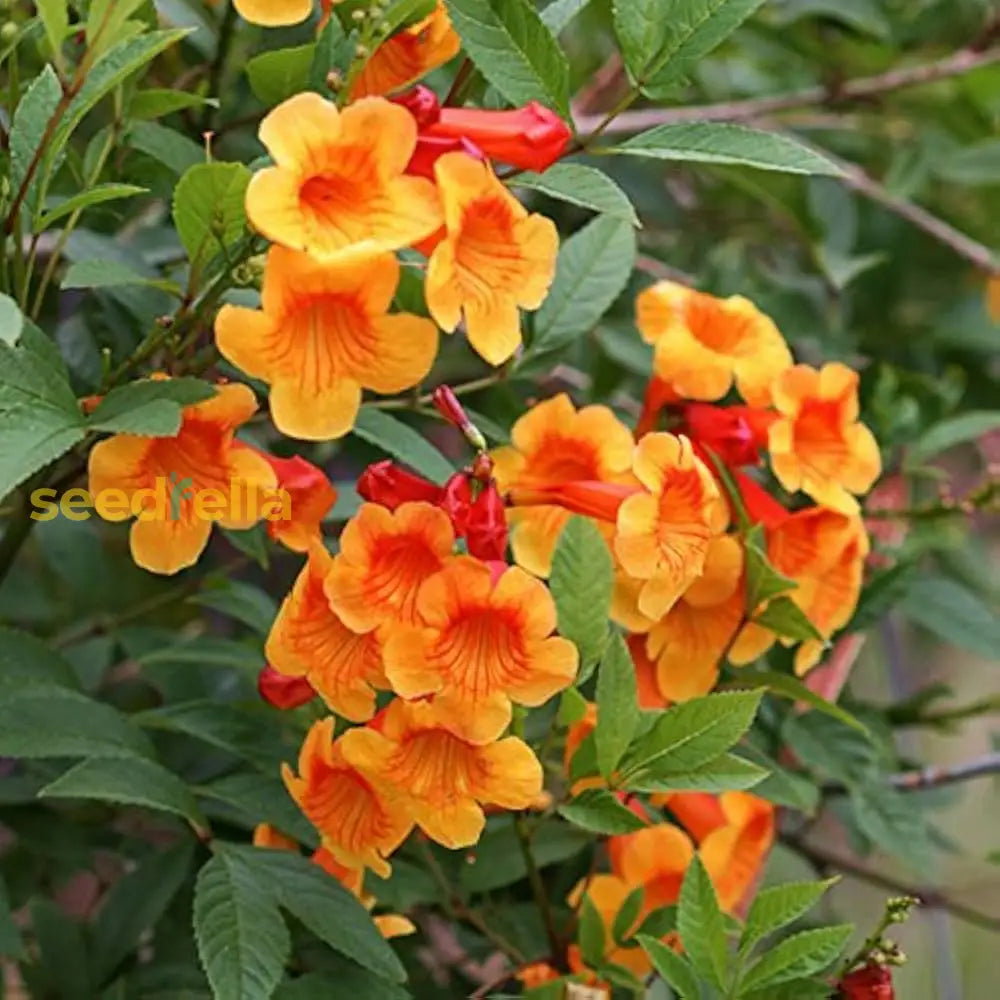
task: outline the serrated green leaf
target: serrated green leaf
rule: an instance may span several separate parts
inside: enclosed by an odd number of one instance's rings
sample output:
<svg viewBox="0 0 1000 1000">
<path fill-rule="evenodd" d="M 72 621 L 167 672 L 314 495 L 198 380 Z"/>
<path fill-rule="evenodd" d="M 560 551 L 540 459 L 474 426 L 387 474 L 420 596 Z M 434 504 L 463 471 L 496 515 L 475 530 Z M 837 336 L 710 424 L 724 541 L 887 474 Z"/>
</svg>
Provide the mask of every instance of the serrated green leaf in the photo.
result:
<svg viewBox="0 0 1000 1000">
<path fill-rule="evenodd" d="M 486 79 L 514 106 L 537 100 L 568 118 L 569 65 L 565 55 L 533 6 L 526 0 L 448 0 L 447 7 L 453 25 L 466 51 Z"/>
<path fill-rule="evenodd" d="M 274 107 L 292 96 L 309 88 L 310 70 L 316 51 L 315 42 L 307 45 L 261 53 L 250 59 L 245 69 L 254 95 L 268 107 Z"/>
<path fill-rule="evenodd" d="M 721 989 L 724 983 L 726 964 L 726 943 L 724 919 L 710 877 L 697 853 L 689 865 L 682 884 L 678 904 L 677 924 L 681 942 L 689 960 L 697 974 Z"/>
<path fill-rule="evenodd" d="M 241 854 L 222 848 L 200 871 L 196 881 L 194 900 L 194 927 L 199 957 L 211 984 L 215 1000 L 268 1000 L 282 977 L 284 965 L 290 950 L 290 937 L 269 885 L 262 885 L 253 868 L 246 864 Z"/>
<path fill-rule="evenodd" d="M 137 121 L 130 126 L 126 136 L 126 141 L 130 147 L 147 155 L 158 161 L 179 177 L 193 167 L 204 164 L 207 155 L 204 147 L 177 131 L 153 121 Z"/>
<path fill-rule="evenodd" d="M 66 199 L 44 213 L 36 223 L 35 232 L 42 232 L 49 228 L 56 222 L 67 216 L 95 205 L 128 198 L 147 193 L 147 188 L 129 184 L 109 183 L 92 187 Z"/>
<path fill-rule="evenodd" d="M 587 6 L 590 0 L 553 0 L 545 6 L 540 15 L 543 22 L 555 36 L 559 35 L 571 22 L 582 9 Z"/>
<path fill-rule="evenodd" d="M 571 800 L 558 808 L 559 814 L 576 826 L 595 833 L 610 835 L 629 833 L 642 828 L 647 825 L 643 820 L 618 800 L 616 796 L 606 789 L 585 789 Z"/>
<path fill-rule="evenodd" d="M 933 846 L 930 828 L 918 802 L 879 779 L 873 777 L 849 785 L 851 811 L 858 829 L 877 846 L 903 861 L 917 871 L 923 871 L 932 862 Z"/>
<path fill-rule="evenodd" d="M 844 924 L 804 931 L 786 938 L 760 958 L 743 976 L 741 986 L 744 991 L 757 990 L 767 987 L 775 986 L 793 979 L 809 976 L 826 968 L 840 955 L 853 930 L 852 925 Z"/>
<path fill-rule="evenodd" d="M 779 764 L 757 747 L 744 743 L 739 747 L 739 756 L 765 770 L 767 774 L 758 784 L 754 785 L 754 794 L 775 804 L 791 808 L 810 816 L 814 815 L 818 806 L 820 795 L 818 787 L 806 777 Z"/>
<path fill-rule="evenodd" d="M 661 125 L 633 137 L 604 151 L 616 154 L 671 161 L 745 166 L 763 170 L 812 175 L 839 175 L 841 171 L 834 163 L 797 142 L 782 135 L 733 124 L 700 122 Z"/>
<path fill-rule="evenodd" d="M 179 237 L 188 254 L 193 269 L 199 271 L 218 254 L 226 254 L 245 232 L 247 223 L 244 205 L 246 190 L 251 178 L 251 171 L 244 164 L 215 162 L 199 164 L 190 168 L 181 178 L 174 191 L 173 216 Z"/>
<path fill-rule="evenodd" d="M 740 949 L 745 952 L 764 937 L 796 920 L 811 909 L 839 878 L 832 878 L 824 881 L 789 883 L 761 890 L 754 899 L 747 914 L 745 927 L 740 940 Z"/>
<path fill-rule="evenodd" d="M 603 962 L 606 946 L 606 930 L 602 917 L 588 895 L 584 895 L 579 911 L 579 918 L 577 930 L 577 941 L 583 962 L 591 968 L 599 968 Z"/>
<path fill-rule="evenodd" d="M 849 784 L 877 770 L 877 751 L 866 732 L 847 726 L 837 719 L 815 711 L 788 715 L 781 729 L 782 741 L 787 744 L 802 764 L 839 781 Z"/>
<path fill-rule="evenodd" d="M 699 1000 L 702 994 L 697 976 L 689 961 L 661 941 L 646 935 L 637 935 L 637 940 L 652 962 L 657 972 L 678 995 L 679 1000 Z"/>
<path fill-rule="evenodd" d="M 91 429 L 114 433 L 124 433 L 147 436 L 175 436 L 180 429 L 182 408 L 213 398 L 216 393 L 215 387 L 205 381 L 190 377 L 181 377 L 168 380 L 140 379 L 112 389 L 90 416 L 89 422 Z"/>
<path fill-rule="evenodd" d="M 770 693 L 798 702 L 803 702 L 820 712 L 855 730 L 865 736 L 869 735 L 867 727 L 854 716 L 838 705 L 815 693 L 796 677 L 776 671 L 765 670 L 756 672 L 748 679 L 753 683 L 761 683 Z"/>
<path fill-rule="evenodd" d="M 61 284 L 62 289 L 89 288 L 103 288 L 136 285 L 157 289 L 179 297 L 182 292 L 176 283 L 169 281 L 145 276 L 136 272 L 126 265 L 114 260 L 84 259 L 71 264 L 63 277 Z"/>
<path fill-rule="evenodd" d="M 88 759 L 76 765 L 60 777 L 43 788 L 39 794 L 43 798 L 93 799 L 117 804 L 134 805 L 177 814 L 199 829 L 205 826 L 204 819 L 189 789 L 181 779 L 157 763 L 138 757 L 123 757 L 116 759 Z"/>
<path fill-rule="evenodd" d="M 46 65 L 36 77 L 23 95 L 14 114 L 9 137 L 10 165 L 10 186 L 11 196 L 16 195 L 24 188 L 26 195 L 24 202 L 32 215 L 39 181 L 39 170 L 32 166 L 42 154 L 45 136 L 54 132 L 52 120 L 58 111 L 63 97 L 63 91 L 56 73 L 51 65 Z M 33 170 L 30 180 L 28 172 Z"/>
<path fill-rule="evenodd" d="M 627 194 L 603 171 L 577 163 L 555 163 L 543 173 L 525 172 L 512 177 L 508 184 L 514 187 L 534 190 L 553 198 L 602 213 L 607 217 L 621 219 L 638 228 L 641 224 Z"/>
<path fill-rule="evenodd" d="M 412 428 L 374 407 L 362 406 L 352 433 L 413 468 L 436 483 L 443 484 L 455 471 L 451 462 Z"/>
<path fill-rule="evenodd" d="M 24 317 L 17 303 L 7 295 L 0 294 L 0 343 L 13 347 L 18 341 L 23 330 Z"/>
<path fill-rule="evenodd" d="M 534 327 L 535 333 L 529 354 L 537 354 L 557 349 L 593 329 L 624 289 L 634 265 L 636 254 L 636 235 L 630 223 L 614 217 L 598 216 L 563 243 L 558 256 L 556 274 L 548 296 L 535 316 Z"/>
<path fill-rule="evenodd" d="M 620 945 L 631 937 L 636 928 L 636 925 L 643 907 L 645 896 L 645 887 L 640 885 L 631 891 L 622 903 L 614 919 L 611 929 L 612 938 L 615 943 Z"/>
<path fill-rule="evenodd" d="M 789 597 L 779 596 L 770 600 L 765 608 L 753 617 L 754 623 L 770 630 L 779 636 L 799 641 L 819 640 L 823 641 L 823 637 L 799 606 Z"/>
<path fill-rule="evenodd" d="M 656 764 L 641 770 L 637 776 L 628 778 L 621 784 L 624 790 L 645 793 L 676 791 L 696 791 L 716 793 L 732 790 L 744 790 L 756 786 L 769 776 L 766 769 L 732 754 L 722 754 L 717 758 L 697 767 L 679 772 L 674 769 L 669 758 L 665 758 L 662 772 Z"/>
<path fill-rule="evenodd" d="M 0 627 L 0 704 L 8 692 L 15 693 L 33 688 L 53 686 L 76 690 L 80 687 L 70 664 L 43 641 L 25 632 Z"/>
<path fill-rule="evenodd" d="M 560 533 L 553 556 L 549 585 L 557 608 L 559 633 L 577 646 L 584 671 L 599 660 L 607 642 L 608 632 L 608 617 L 614 581 L 612 558 L 602 535 L 591 520 L 574 514 Z"/>
<path fill-rule="evenodd" d="M 852 618 L 844 628 L 846 634 L 863 631 L 876 623 L 893 607 L 904 600 L 911 586 L 921 573 L 916 561 L 900 561 L 886 569 L 872 575 L 863 588 Z"/>
<path fill-rule="evenodd" d="M 608 642 L 599 666 L 596 693 L 598 721 L 594 732 L 598 767 L 603 777 L 609 778 L 628 749 L 639 723 L 640 713 L 635 666 L 623 638 L 615 632 Z"/>
<path fill-rule="evenodd" d="M 1000 655 L 1000 617 L 974 592 L 957 581 L 942 577 L 927 576 L 913 581 L 899 610 L 915 625 L 927 630 L 946 642 L 960 648 L 969 650 L 989 660 L 996 660 Z"/>
</svg>

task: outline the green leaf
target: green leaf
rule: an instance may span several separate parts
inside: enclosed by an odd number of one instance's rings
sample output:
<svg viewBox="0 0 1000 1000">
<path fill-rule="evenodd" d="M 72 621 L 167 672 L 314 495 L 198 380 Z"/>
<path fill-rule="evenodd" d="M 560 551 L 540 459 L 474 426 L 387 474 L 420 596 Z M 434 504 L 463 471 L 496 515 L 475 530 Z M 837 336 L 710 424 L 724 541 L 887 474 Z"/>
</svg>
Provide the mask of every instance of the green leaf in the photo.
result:
<svg viewBox="0 0 1000 1000">
<path fill-rule="evenodd" d="M 140 379 L 112 389 L 93 412 L 89 422 L 93 429 L 113 433 L 124 433 L 147 436 L 175 436 L 180 429 L 182 408 L 213 398 L 216 393 L 215 387 L 205 381 L 190 377 L 181 377 L 168 380 Z"/>
<path fill-rule="evenodd" d="M 772 758 L 751 744 L 743 743 L 739 749 L 739 756 L 767 771 L 766 777 L 754 786 L 754 794 L 769 801 L 801 812 L 808 816 L 814 816 L 819 803 L 820 794 L 818 787 L 806 777 L 779 764 Z"/>
<path fill-rule="evenodd" d="M 671 85 L 688 75 L 701 60 L 735 30 L 762 4 L 763 0 L 616 0 L 613 7 L 615 29 L 631 79 L 651 96 L 667 96 Z"/>
<path fill-rule="evenodd" d="M 791 923 L 810 910 L 840 878 L 836 877 L 824 881 L 789 883 L 761 890 L 754 899 L 747 915 L 745 927 L 740 940 L 740 951 L 747 951 L 762 938 Z"/>
<path fill-rule="evenodd" d="M 796 701 L 800 701 L 867 736 L 868 728 L 854 716 L 836 704 L 825 699 L 811 690 L 804 683 L 794 676 L 776 671 L 765 670 L 753 673 L 748 679 L 753 683 L 759 683 L 766 687 L 773 694 Z"/>
<path fill-rule="evenodd" d="M 556 199 L 601 213 L 607 217 L 621 219 L 638 228 L 642 226 L 627 194 L 603 171 L 576 163 L 556 163 L 543 173 L 525 172 L 510 178 L 509 184 L 514 187 L 530 189 Z"/>
<path fill-rule="evenodd" d="M 657 972 L 672 989 L 678 994 L 679 1000 L 698 1000 L 702 996 L 698 978 L 689 961 L 661 941 L 646 935 L 637 935 L 637 940 L 652 962 Z"/>
<path fill-rule="evenodd" d="M 553 350 L 592 330 L 624 289 L 632 270 L 636 255 L 636 236 L 631 224 L 616 217 L 598 216 L 563 243 L 558 256 L 556 274 L 548 296 L 535 316 L 531 353 L 535 354 Z"/>
<path fill-rule="evenodd" d="M 199 271 L 218 254 L 226 255 L 229 249 L 245 232 L 247 223 L 244 206 L 246 190 L 251 178 L 251 171 L 243 163 L 201 163 L 190 168 L 182 177 L 175 188 L 173 204 L 173 218 L 181 241 L 186 250 L 193 269 Z"/>
<path fill-rule="evenodd" d="M 0 343 L 13 347 L 18 341 L 23 330 L 24 317 L 17 303 L 7 295 L 0 294 Z"/>
<path fill-rule="evenodd" d="M 133 22 L 135 30 L 129 31 L 128 20 L 143 4 L 143 0 L 91 0 L 85 31 L 85 36 L 88 47 L 97 55 L 106 50 L 113 42 L 125 36 L 134 34 L 143 27 L 141 23 Z"/>
<path fill-rule="evenodd" d="M 565 55 L 533 6 L 526 0 L 448 0 L 447 7 L 453 25 L 466 51 L 486 79 L 514 106 L 537 100 L 568 118 L 569 66 Z"/>
<path fill-rule="evenodd" d="M 814 711 L 788 715 L 781 729 L 782 742 L 786 743 L 801 763 L 806 767 L 848 784 L 855 782 L 877 770 L 877 750 L 865 732 L 849 727 L 837 719 Z"/>
<path fill-rule="evenodd" d="M 309 70 L 309 88 L 324 96 L 329 96 L 328 78 L 331 72 L 335 72 L 344 77 L 356 56 L 357 32 L 345 33 L 340 21 L 337 17 L 330 17 L 317 39 L 314 54 Z"/>
<path fill-rule="evenodd" d="M 225 854 L 238 856 L 259 881 L 268 886 L 281 907 L 293 915 L 326 944 L 365 968 L 392 982 L 404 982 L 407 974 L 392 949 L 380 933 L 359 901 L 332 876 L 303 856 L 285 851 L 230 846 L 225 845 Z"/>
<path fill-rule="evenodd" d="M 795 3 L 786 3 L 773 9 L 772 16 L 776 25 L 783 26 L 791 24 L 802 18 L 831 18 L 860 31 L 866 32 L 874 37 L 885 41 L 892 37 L 892 27 L 887 19 L 881 0 L 795 0 Z"/>
<path fill-rule="evenodd" d="M 753 129 L 739 125 L 720 123 L 682 123 L 661 125 L 633 137 L 614 147 L 608 148 L 606 152 L 661 160 L 747 166 L 763 170 L 812 175 L 838 175 L 841 171 L 834 163 L 797 142 L 782 135 Z"/>
<path fill-rule="evenodd" d="M 967 186 L 989 186 L 996 185 L 1000 176 L 1000 139 L 986 139 L 960 149 L 945 157 L 935 166 L 935 174 L 952 184 Z"/>
<path fill-rule="evenodd" d="M 411 994 L 403 988 L 373 975 L 368 971 L 345 962 L 333 972 L 310 973 L 282 983 L 274 995 L 274 1000 L 319 1000 L 323 998 L 349 997 L 353 1000 L 411 1000 Z"/>
<path fill-rule="evenodd" d="M 95 994 L 91 980 L 83 923 L 71 917 L 51 899 L 35 898 L 30 907 L 31 925 L 38 952 L 36 964 L 30 968 L 39 975 L 41 982 L 36 985 L 35 995 L 57 997 L 61 1000 L 92 1000 Z"/>
<path fill-rule="evenodd" d="M 957 647 L 969 650 L 989 660 L 996 660 L 1000 655 L 1000 619 L 993 610 L 972 591 L 956 581 L 942 577 L 924 577 L 913 582 L 899 610 L 914 624 L 929 631 L 941 639 Z"/>
<path fill-rule="evenodd" d="M 1000 411 L 970 411 L 935 424 L 907 450 L 905 462 L 906 467 L 912 469 L 921 465 L 934 456 L 956 446 L 976 439 L 1000 427 Z"/>
<path fill-rule="evenodd" d="M 44 213 L 35 225 L 35 232 L 39 233 L 49 228 L 56 222 L 78 211 L 106 202 L 128 198 L 147 193 L 147 188 L 129 184 L 108 183 L 92 187 L 66 199 Z"/>
<path fill-rule="evenodd" d="M 296 94 L 309 89 L 310 70 L 316 50 L 315 43 L 296 47 L 265 52 L 255 56 L 247 63 L 246 70 L 252 91 L 257 98 L 268 107 L 273 107 Z"/>
<path fill-rule="evenodd" d="M 403 26 L 411 25 L 431 15 L 436 7 L 436 0 L 392 0 L 386 6 L 380 20 L 378 28 L 379 38 L 384 38 L 394 33 Z"/>
<path fill-rule="evenodd" d="M 136 868 L 114 883 L 103 900 L 93 927 L 92 961 L 96 980 L 102 983 L 108 980 L 125 958 L 135 951 L 144 933 L 156 926 L 173 899 L 187 880 L 193 859 L 193 843 L 188 840 L 165 850 L 157 850 L 141 861 Z"/>
<path fill-rule="evenodd" d="M 16 959 L 21 959 L 26 955 L 20 931 L 13 919 L 6 886 L 2 878 L 0 878 L 0 956 Z"/>
<path fill-rule="evenodd" d="M 800 641 L 817 640 L 824 641 L 824 638 L 797 604 L 787 597 L 780 596 L 770 600 L 765 608 L 752 618 L 755 623 L 772 631 L 780 636 Z"/>
<path fill-rule="evenodd" d="M 606 948 L 606 932 L 603 919 L 588 895 L 584 895 L 579 911 L 579 920 L 577 930 L 577 941 L 584 964 L 595 969 L 602 965 Z"/>
<path fill-rule="evenodd" d="M 119 287 L 129 285 L 137 285 L 155 288 L 180 297 L 180 288 L 173 282 L 144 276 L 134 271 L 128 266 L 117 261 L 96 259 L 84 259 L 71 264 L 63 277 L 61 285 L 62 289 Z"/>
<path fill-rule="evenodd" d="M 868 777 L 855 784 L 849 785 L 851 810 L 858 829 L 873 843 L 918 871 L 924 871 L 932 861 L 933 845 L 930 828 L 918 801 L 877 778 Z"/>
<path fill-rule="evenodd" d="M 570 23 L 583 8 L 587 6 L 590 0 L 552 0 L 541 12 L 541 18 L 543 22 L 554 35 L 559 35 Z"/>
<path fill-rule="evenodd" d="M 75 689 L 79 686 L 72 668 L 68 662 L 41 640 L 25 632 L 0 627 L 0 704 L 9 691 L 15 693 L 35 687 L 49 687 L 53 686 Z"/>
<path fill-rule="evenodd" d="M 3 433 L 0 437 L 0 500 L 38 470 L 62 455 L 85 436 L 85 424 L 68 381 L 67 372 L 55 346 L 34 325 L 26 324 L 18 344 L 13 346 L 0 341 L 0 421 L 3 425 Z"/>
<path fill-rule="evenodd" d="M 185 819 L 195 827 L 204 828 L 205 822 L 189 789 L 181 779 L 157 763 L 138 757 L 114 759 L 88 759 L 78 764 L 41 790 L 40 797 L 55 798 L 94 799 L 118 804 L 135 805 L 176 814 Z"/>
<path fill-rule="evenodd" d="M 128 145 L 154 159 L 165 166 L 177 176 L 181 176 L 188 170 L 198 165 L 204 164 L 206 153 L 203 147 L 186 136 L 170 128 L 151 121 L 138 121 L 130 127 L 126 137 Z"/>
<path fill-rule="evenodd" d="M 262 636 L 267 636 L 272 626 L 278 609 L 274 600 L 261 588 L 239 580 L 224 577 L 218 581 L 214 579 L 198 594 L 190 598 L 190 603 L 211 609 L 242 622 Z"/>
<path fill-rule="evenodd" d="M 720 693 L 693 699 L 673 706 L 656 716 L 656 720 L 648 732 L 632 744 L 621 767 L 628 779 L 641 781 L 644 775 L 654 770 L 659 776 L 673 772 L 682 774 L 708 764 L 730 749 L 748 729 L 755 715 L 762 694 L 760 690 L 749 692 Z"/>
<path fill-rule="evenodd" d="M 645 887 L 641 885 L 631 891 L 622 903 L 615 917 L 611 928 L 612 938 L 617 945 L 629 940 L 636 928 L 643 907 L 645 895 Z"/>
<path fill-rule="evenodd" d="M 677 924 L 681 942 L 693 968 L 700 976 L 721 988 L 724 983 L 726 964 L 726 942 L 724 918 L 719 906 L 714 888 L 700 857 L 696 854 L 689 865 L 682 884 L 678 905 Z"/>
<path fill-rule="evenodd" d="M 640 712 L 635 667 L 624 639 L 615 632 L 606 646 L 599 668 L 596 693 L 597 725 L 594 732 L 598 767 L 602 776 L 609 779 L 628 748 L 640 722 Z"/>
<path fill-rule="evenodd" d="M 47 39 L 54 58 L 57 64 L 62 65 L 61 51 L 63 43 L 69 32 L 69 17 L 67 0 L 36 0 L 36 9 L 44 27 Z"/>
<path fill-rule="evenodd" d="M 35 78 L 22 97 L 15 111 L 9 137 L 10 165 L 10 187 L 11 197 L 19 192 L 27 181 L 25 204 L 32 210 L 35 203 L 35 193 L 38 189 L 39 172 L 36 168 L 29 182 L 29 171 L 42 153 L 46 135 L 50 135 L 54 129 L 50 124 L 59 107 L 63 97 L 63 91 L 56 73 L 51 65 L 46 65 Z"/>
<path fill-rule="evenodd" d="M 149 120 L 165 116 L 178 111 L 209 106 L 218 108 L 218 100 L 187 92 L 163 88 L 153 88 L 135 93 L 129 105 L 129 117 L 134 120 Z"/>
<path fill-rule="evenodd" d="M 771 565 L 766 554 L 762 530 L 760 526 L 754 526 L 747 534 L 745 540 L 745 573 L 746 607 L 751 613 L 770 598 L 796 588 L 796 582 L 780 573 Z"/>
<path fill-rule="evenodd" d="M 606 789 L 585 789 L 569 802 L 562 805 L 557 809 L 561 815 L 576 826 L 594 833 L 609 835 L 629 833 L 644 827 L 646 823 L 627 807 L 620 802 L 616 796 Z"/>
<path fill-rule="evenodd" d="M 242 854 L 217 844 L 216 854 L 200 871 L 196 881 L 194 900 L 194 927 L 199 957 L 210 982 L 215 1000 L 268 1000 L 282 977 L 284 965 L 290 951 L 289 933 L 273 897 L 272 886 L 262 883 L 255 870 L 246 864 Z"/>
<path fill-rule="evenodd" d="M 759 991 L 755 990 L 750 992 L 740 993 L 740 1000 L 830 1000 L 830 984 L 821 979 L 803 978 L 797 978 L 776 986 L 771 986 Z"/>
<path fill-rule="evenodd" d="M 732 754 L 723 754 L 713 760 L 696 768 L 679 771 L 673 768 L 669 756 L 658 764 L 642 769 L 637 776 L 628 778 L 622 782 L 622 788 L 628 791 L 647 793 L 674 791 L 698 791 L 715 793 L 731 790 L 743 790 L 756 786 L 770 774 L 766 769 Z"/>
<path fill-rule="evenodd" d="M 443 484 L 455 471 L 452 463 L 418 433 L 407 425 L 376 408 L 362 406 L 352 433 L 379 448 L 388 454 L 407 464 L 436 483 Z"/>
<path fill-rule="evenodd" d="M 811 975 L 828 967 L 841 953 L 853 930 L 852 925 L 844 924 L 804 931 L 786 938 L 769 951 L 745 973 L 741 985 L 744 991 L 755 990 L 774 986 L 790 980 Z"/>
<path fill-rule="evenodd" d="M 599 659 L 607 643 L 608 631 L 608 615 L 614 582 L 613 562 L 606 542 L 594 523 L 585 517 L 574 515 L 567 522 L 560 535 L 553 555 L 550 579 L 550 589 L 557 608 L 559 633 L 577 646 L 584 670 Z"/>
<path fill-rule="evenodd" d="M 863 589 L 853 616 L 843 630 L 848 633 L 863 631 L 875 624 L 895 606 L 903 601 L 920 572 L 916 561 L 900 561 L 885 570 L 873 574 Z"/>
</svg>

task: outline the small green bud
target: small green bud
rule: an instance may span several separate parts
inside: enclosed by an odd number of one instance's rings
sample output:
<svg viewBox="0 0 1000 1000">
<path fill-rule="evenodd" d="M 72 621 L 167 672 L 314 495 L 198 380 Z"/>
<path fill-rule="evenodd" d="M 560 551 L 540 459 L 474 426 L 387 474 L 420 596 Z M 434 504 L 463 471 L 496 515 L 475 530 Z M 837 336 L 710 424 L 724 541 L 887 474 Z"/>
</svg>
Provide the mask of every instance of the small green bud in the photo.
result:
<svg viewBox="0 0 1000 1000">
<path fill-rule="evenodd" d="M 17 36 L 19 32 L 18 24 L 12 22 L 5 22 L 0 29 L 0 42 L 9 43 L 13 41 Z"/>
</svg>

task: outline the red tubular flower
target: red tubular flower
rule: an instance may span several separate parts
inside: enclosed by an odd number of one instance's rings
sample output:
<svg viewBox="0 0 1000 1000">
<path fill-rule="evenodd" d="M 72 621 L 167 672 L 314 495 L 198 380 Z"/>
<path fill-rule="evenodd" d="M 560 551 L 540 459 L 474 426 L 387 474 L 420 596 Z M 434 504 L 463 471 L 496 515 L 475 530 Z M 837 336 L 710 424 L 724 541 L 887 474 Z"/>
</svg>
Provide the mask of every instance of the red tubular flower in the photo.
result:
<svg viewBox="0 0 1000 1000">
<path fill-rule="evenodd" d="M 433 180 L 435 175 L 434 170 L 435 164 L 440 157 L 448 153 L 461 152 L 479 161 L 485 161 L 486 157 L 482 150 L 471 141 L 462 137 L 438 137 L 419 134 L 416 145 L 405 171 L 408 175 L 426 178 Z"/>
<path fill-rule="evenodd" d="M 471 482 L 468 476 L 463 472 L 459 472 L 450 477 L 441 491 L 441 496 L 437 503 L 440 508 L 448 515 L 452 522 L 456 537 L 464 536 L 467 526 L 469 516 L 473 501 Z"/>
<path fill-rule="evenodd" d="M 508 541 L 508 532 L 504 503 L 494 482 L 489 482 L 480 492 L 470 509 L 465 528 L 467 547 L 470 554 L 481 559 L 502 561 L 505 557 Z"/>
<path fill-rule="evenodd" d="M 389 99 L 394 103 L 399 104 L 408 109 L 421 129 L 438 121 L 441 110 L 439 100 L 434 91 L 423 85 L 418 85 Z"/>
<path fill-rule="evenodd" d="M 323 470 L 300 456 L 285 459 L 263 452 L 259 452 L 268 462 L 276 474 L 278 490 L 284 490 L 289 496 L 290 518 L 267 521 L 267 529 L 269 536 L 297 552 L 307 552 L 311 540 L 320 537 L 322 521 L 336 502 L 337 493 Z"/>
<path fill-rule="evenodd" d="M 361 498 L 392 510 L 407 502 L 421 501 L 433 504 L 440 504 L 443 497 L 442 488 L 386 459 L 369 465 L 358 479 L 356 488 Z"/>
<path fill-rule="evenodd" d="M 306 677 L 291 677 L 283 675 L 268 665 L 259 672 L 257 685 L 260 696 L 272 706 L 283 710 L 294 709 L 309 702 L 317 694 Z"/>
<path fill-rule="evenodd" d="M 843 1000 L 894 1000 L 895 996 L 890 968 L 875 964 L 869 964 L 844 976 L 838 985 L 839 995 Z"/>
<path fill-rule="evenodd" d="M 711 450 L 729 467 L 758 464 L 760 449 L 766 445 L 768 426 L 773 418 L 766 411 L 744 406 L 722 407 L 704 403 L 688 403 L 680 409 L 684 430 L 696 447 L 700 445 Z"/>
<path fill-rule="evenodd" d="M 566 149 L 572 134 L 565 121 L 553 111 L 533 101 L 520 108 L 504 111 L 442 107 L 437 120 L 421 129 L 422 135 L 435 138 L 468 139 L 490 158 L 521 169 L 543 171 L 557 161 Z"/>
<path fill-rule="evenodd" d="M 628 484 L 608 483 L 594 480 L 586 481 L 581 480 L 562 483 L 517 486 L 508 493 L 513 506 L 555 505 L 578 514 L 612 522 L 616 521 L 619 508 L 626 499 L 642 492 L 641 486 Z"/>
<path fill-rule="evenodd" d="M 658 377 L 654 374 L 647 383 L 641 413 L 636 428 L 635 437 L 639 439 L 645 435 L 658 429 L 658 419 L 661 412 L 665 407 L 680 402 L 682 398 L 674 389 L 671 384 Z"/>
</svg>

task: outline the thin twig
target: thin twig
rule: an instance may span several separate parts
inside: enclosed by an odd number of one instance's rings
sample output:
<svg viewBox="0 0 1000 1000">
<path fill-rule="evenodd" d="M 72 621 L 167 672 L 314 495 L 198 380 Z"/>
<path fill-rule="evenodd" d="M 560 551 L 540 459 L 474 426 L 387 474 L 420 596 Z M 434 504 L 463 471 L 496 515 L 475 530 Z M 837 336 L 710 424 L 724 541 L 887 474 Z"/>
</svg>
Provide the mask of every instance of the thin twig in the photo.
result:
<svg viewBox="0 0 1000 1000">
<path fill-rule="evenodd" d="M 1000 752 L 993 752 L 976 759 L 952 766 L 942 765 L 931 765 L 927 767 L 890 776 L 889 785 L 903 792 L 924 790 L 954 784 L 987 776 L 1000 774 Z M 846 794 L 848 790 L 843 784 L 824 785 L 822 790 L 824 795 L 831 796 Z"/>
<path fill-rule="evenodd" d="M 545 930 L 553 961 L 558 962 L 563 951 L 561 939 L 556 926 L 555 919 L 545 886 L 534 858 L 531 848 L 530 835 L 525 825 L 523 814 L 514 814 L 514 825 L 517 838 L 525 864 L 529 881 Z"/>
</svg>

